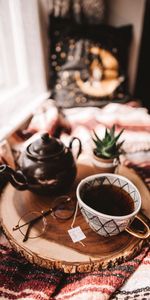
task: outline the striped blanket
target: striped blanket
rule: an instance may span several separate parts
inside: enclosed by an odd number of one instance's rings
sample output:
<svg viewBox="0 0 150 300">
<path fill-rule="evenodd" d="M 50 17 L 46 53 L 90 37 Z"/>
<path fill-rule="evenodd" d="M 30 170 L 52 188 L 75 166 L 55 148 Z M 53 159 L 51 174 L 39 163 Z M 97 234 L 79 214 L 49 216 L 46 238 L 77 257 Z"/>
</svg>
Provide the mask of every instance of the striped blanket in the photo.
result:
<svg viewBox="0 0 150 300">
<path fill-rule="evenodd" d="M 129 261 L 107 270 L 89 273 L 85 273 L 65 274 L 58 270 L 48 270 L 29 263 L 27 260 L 22 257 L 11 248 L 1 232 L 0 255 L 0 299 L 22 299 L 26 300 L 33 299 L 46 300 L 46 299 L 69 300 L 101 300 L 114 299 L 118 300 L 125 299 L 133 299 L 146 300 L 150 299 L 150 245 L 148 242 L 139 255 Z"/>
<path fill-rule="evenodd" d="M 66 274 L 58 270 L 50 270 L 31 264 L 12 249 L 7 239 L 1 229 L 0 234 L 0 299 L 21 299 L 25 300 L 34 299 L 44 300 L 48 299 L 63 300 L 105 300 L 109 299 L 118 300 L 126 300 L 130 299 L 145 300 L 150 299 L 150 241 L 142 248 L 141 252 L 129 261 L 119 264 L 118 266 L 112 267 L 106 270 L 88 273 L 84 273 Z M 123 161 L 124 164 L 129 167 L 134 169 L 142 178 L 150 189 L 150 165 L 149 152 L 150 148 L 142 149 L 142 142 L 141 144 L 140 150 L 138 146 L 138 152 L 133 150 L 128 154 Z"/>
</svg>

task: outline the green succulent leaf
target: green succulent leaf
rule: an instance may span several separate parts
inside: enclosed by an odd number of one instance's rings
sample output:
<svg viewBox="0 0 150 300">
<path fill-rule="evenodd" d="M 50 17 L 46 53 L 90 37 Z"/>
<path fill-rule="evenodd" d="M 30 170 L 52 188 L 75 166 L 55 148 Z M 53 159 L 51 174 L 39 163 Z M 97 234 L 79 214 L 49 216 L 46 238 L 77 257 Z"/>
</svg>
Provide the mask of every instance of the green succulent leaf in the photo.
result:
<svg viewBox="0 0 150 300">
<path fill-rule="evenodd" d="M 102 141 L 98 136 L 94 130 L 93 132 L 96 139 L 96 141 L 98 141 L 102 142 Z"/>
<path fill-rule="evenodd" d="M 111 137 L 110 136 L 108 130 L 107 132 L 107 128 L 106 127 L 105 132 L 104 143 L 106 143 L 107 144 L 110 140 Z"/>
<path fill-rule="evenodd" d="M 117 144 L 117 148 L 120 149 L 125 141 L 123 139 L 123 141 Z"/>
<path fill-rule="evenodd" d="M 121 135 L 123 133 L 124 129 L 122 129 L 115 138 L 116 143 L 117 141 Z"/>
<path fill-rule="evenodd" d="M 104 143 L 99 139 L 97 139 L 93 138 L 94 143 L 98 143 L 100 145 Z"/>
<path fill-rule="evenodd" d="M 114 137 L 115 131 L 115 126 L 114 124 L 110 130 L 110 136 L 113 137 Z"/>
<path fill-rule="evenodd" d="M 117 142 L 124 130 L 123 128 L 115 137 L 115 131 L 116 129 L 114 124 L 111 128 L 112 129 L 107 129 L 106 127 L 104 137 L 105 138 L 101 139 L 99 137 L 94 130 L 94 138 L 92 138 L 94 143 L 95 143 L 96 149 L 95 147 L 94 152 L 98 157 L 109 158 L 113 158 L 117 157 L 122 153 L 122 149 L 121 148 L 124 142 L 125 141 L 123 141 L 119 143 Z"/>
</svg>

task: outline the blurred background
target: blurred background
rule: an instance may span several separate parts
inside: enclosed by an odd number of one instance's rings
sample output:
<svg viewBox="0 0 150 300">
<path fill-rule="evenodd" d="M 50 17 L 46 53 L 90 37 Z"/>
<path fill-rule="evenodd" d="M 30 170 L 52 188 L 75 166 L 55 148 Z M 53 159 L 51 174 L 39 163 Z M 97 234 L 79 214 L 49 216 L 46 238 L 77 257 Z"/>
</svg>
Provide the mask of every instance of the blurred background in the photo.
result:
<svg viewBox="0 0 150 300">
<path fill-rule="evenodd" d="M 139 100 L 143 106 L 149 108 L 150 99 L 149 78 L 150 59 L 149 54 L 150 52 L 148 38 L 150 34 L 150 0 L 130 0 L 86 1 L 77 1 L 66 0 L 62 1 L 42 0 L 1 0 L 0 3 L 0 97 L 0 135 L 1 139 L 14 131 L 14 129 L 24 122 L 31 113 L 38 105 L 51 96 L 51 81 L 52 81 L 50 48 L 53 42 L 51 39 L 51 17 L 57 20 L 58 17 L 64 19 L 68 16 L 67 7 L 73 6 L 72 11 L 72 15 L 76 23 L 81 24 L 83 22 L 85 27 L 94 24 L 105 24 L 117 27 L 129 25 L 132 25 L 132 37 L 129 45 L 124 40 L 124 50 L 129 47 L 128 59 L 126 63 L 128 82 L 128 88 L 129 94 Z M 120 39 L 124 39 L 123 35 Z M 82 13 L 81 10 L 81 3 L 82 5 Z"/>
</svg>

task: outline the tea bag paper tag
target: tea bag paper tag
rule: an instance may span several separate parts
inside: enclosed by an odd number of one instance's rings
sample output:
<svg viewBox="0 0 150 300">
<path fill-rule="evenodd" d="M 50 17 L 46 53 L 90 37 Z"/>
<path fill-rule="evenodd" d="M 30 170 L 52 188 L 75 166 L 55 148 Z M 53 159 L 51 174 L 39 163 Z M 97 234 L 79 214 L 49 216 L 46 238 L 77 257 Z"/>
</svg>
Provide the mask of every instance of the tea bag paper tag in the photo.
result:
<svg viewBox="0 0 150 300">
<path fill-rule="evenodd" d="M 86 238 L 85 234 L 83 232 L 80 227 L 81 226 L 78 226 L 74 228 L 68 230 L 68 232 L 71 238 L 74 243 L 78 242 Z"/>
</svg>

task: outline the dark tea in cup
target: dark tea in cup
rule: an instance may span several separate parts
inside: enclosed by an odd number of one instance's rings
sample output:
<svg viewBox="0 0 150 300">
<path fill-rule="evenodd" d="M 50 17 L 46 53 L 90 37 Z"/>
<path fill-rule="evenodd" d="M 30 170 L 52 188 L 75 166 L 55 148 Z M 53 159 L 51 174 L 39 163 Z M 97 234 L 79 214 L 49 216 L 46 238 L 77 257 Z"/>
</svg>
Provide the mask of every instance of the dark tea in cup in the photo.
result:
<svg viewBox="0 0 150 300">
<path fill-rule="evenodd" d="M 91 187 L 84 192 L 83 199 L 82 199 L 85 204 L 89 206 L 93 209 L 101 213 L 114 216 L 122 216 L 130 214 L 134 211 L 134 202 L 129 193 L 125 190 L 120 187 L 114 185 L 106 184 L 105 185 L 95 186 Z"/>
</svg>

